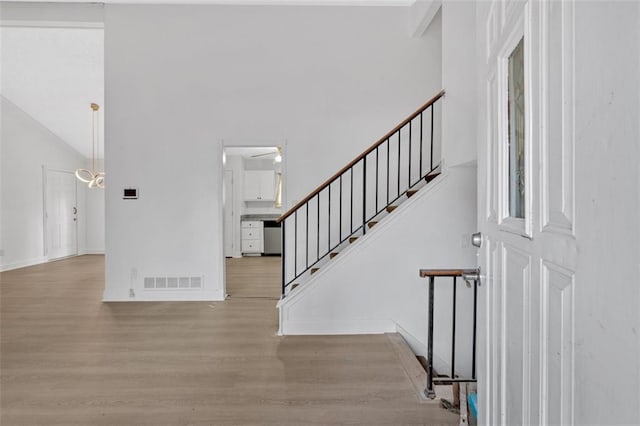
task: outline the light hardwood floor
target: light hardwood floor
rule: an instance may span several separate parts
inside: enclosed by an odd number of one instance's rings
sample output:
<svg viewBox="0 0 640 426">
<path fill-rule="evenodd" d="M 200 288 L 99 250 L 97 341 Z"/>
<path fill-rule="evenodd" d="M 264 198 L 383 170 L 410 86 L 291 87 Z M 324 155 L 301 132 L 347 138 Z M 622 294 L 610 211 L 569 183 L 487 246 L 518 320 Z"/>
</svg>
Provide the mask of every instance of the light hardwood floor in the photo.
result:
<svg viewBox="0 0 640 426">
<path fill-rule="evenodd" d="M 457 417 L 432 404 L 420 403 L 386 336 L 304 336 L 278 337 L 276 301 L 279 294 L 279 258 L 228 259 L 227 263 L 229 300 L 220 302 L 102 303 L 104 260 L 103 256 L 83 256 L 0 274 L 1 297 L 0 425 L 261 425 L 379 424 L 394 425 L 422 424 L 426 425 L 457 424 Z"/>
</svg>

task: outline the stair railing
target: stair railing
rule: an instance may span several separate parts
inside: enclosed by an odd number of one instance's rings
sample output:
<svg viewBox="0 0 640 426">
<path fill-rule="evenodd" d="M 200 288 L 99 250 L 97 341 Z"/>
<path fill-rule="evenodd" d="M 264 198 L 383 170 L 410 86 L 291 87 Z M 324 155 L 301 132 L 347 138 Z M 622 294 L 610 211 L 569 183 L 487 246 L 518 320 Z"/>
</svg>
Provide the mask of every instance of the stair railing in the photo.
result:
<svg viewBox="0 0 640 426">
<path fill-rule="evenodd" d="M 477 316 L 477 290 L 479 283 L 479 269 L 420 269 L 419 274 L 421 278 L 429 278 L 428 299 L 428 322 L 427 345 L 427 382 L 425 392 L 426 396 L 433 399 L 435 395 L 434 384 L 447 384 L 465 382 L 476 382 L 476 338 Z M 451 352 L 450 369 L 449 375 L 434 377 L 433 359 L 434 355 L 434 333 L 435 279 L 451 277 L 453 279 L 452 294 Z M 466 283 L 468 288 L 472 288 L 473 294 L 472 317 L 471 377 L 461 378 L 456 375 L 456 335 L 457 281 L 457 277 L 462 277 Z M 439 329 L 445 331 L 446 327 L 441 325 Z M 439 282 L 446 282 L 446 280 L 439 280 Z"/>
<path fill-rule="evenodd" d="M 367 232 L 367 223 L 407 193 L 440 165 L 441 153 L 439 118 L 436 104 L 445 94 L 441 91 L 307 196 L 276 220 L 282 224 L 282 297 L 284 298 L 292 283 L 308 271 L 314 273 L 319 262 L 348 240 Z"/>
</svg>

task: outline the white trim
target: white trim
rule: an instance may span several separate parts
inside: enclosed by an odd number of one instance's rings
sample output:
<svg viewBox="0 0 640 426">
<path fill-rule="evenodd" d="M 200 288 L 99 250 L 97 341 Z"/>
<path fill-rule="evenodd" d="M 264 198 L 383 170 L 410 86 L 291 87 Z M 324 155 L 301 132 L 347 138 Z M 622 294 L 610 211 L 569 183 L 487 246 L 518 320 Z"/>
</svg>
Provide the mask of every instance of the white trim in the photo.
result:
<svg viewBox="0 0 640 426">
<path fill-rule="evenodd" d="M 533 122 L 532 117 L 532 90 L 531 31 L 529 5 L 526 6 L 524 16 L 517 21 L 512 32 L 506 39 L 497 56 L 498 84 L 498 96 L 497 103 L 499 111 L 497 119 L 497 130 L 498 158 L 496 166 L 498 167 L 498 224 L 500 230 L 520 235 L 528 238 L 532 238 L 532 149 Z M 525 103 L 525 142 L 524 146 L 525 162 L 525 218 L 514 218 L 509 216 L 509 178 L 507 141 L 509 137 L 507 121 L 508 83 L 508 57 L 521 39 L 524 39 Z"/>
<path fill-rule="evenodd" d="M 400 204 L 393 214 L 392 220 L 383 220 L 374 227 L 367 231 L 364 236 L 359 237 L 360 242 L 356 245 L 347 244 L 337 257 L 332 261 L 326 264 L 315 273 L 308 278 L 302 285 L 294 291 L 289 290 L 286 297 L 279 300 L 276 306 L 280 310 L 281 314 L 280 323 L 283 324 L 283 320 L 290 321 L 282 316 L 282 312 L 294 305 L 299 298 L 303 298 L 303 294 L 315 287 L 320 278 L 326 274 L 331 270 L 344 262 L 348 262 L 350 257 L 372 243 L 383 234 L 384 229 L 392 225 L 394 221 L 401 220 L 408 210 L 421 199 L 439 190 L 441 185 L 447 177 L 449 173 L 443 169 L 442 173 L 427 185 L 423 187 L 414 195 Z M 466 167 L 472 167 L 469 163 Z"/>
<path fill-rule="evenodd" d="M 0 272 L 4 272 L 17 269 L 33 266 L 50 262 L 46 257 L 39 257 L 10 263 L 5 265 L 0 266 Z"/>
<path fill-rule="evenodd" d="M 11 27 L 34 28 L 56 28 L 79 29 L 104 29 L 104 23 L 92 22 L 61 21 L 48 21 L 26 20 L 18 20 L 4 19 L 0 21 L 0 27 Z"/>
<path fill-rule="evenodd" d="M 281 327 L 277 335 L 342 335 L 365 334 L 380 334 L 397 332 L 396 323 L 389 319 L 364 320 L 360 319 L 344 319 L 342 320 L 332 320 L 302 321 L 288 320 L 286 323 L 280 322 Z"/>
</svg>

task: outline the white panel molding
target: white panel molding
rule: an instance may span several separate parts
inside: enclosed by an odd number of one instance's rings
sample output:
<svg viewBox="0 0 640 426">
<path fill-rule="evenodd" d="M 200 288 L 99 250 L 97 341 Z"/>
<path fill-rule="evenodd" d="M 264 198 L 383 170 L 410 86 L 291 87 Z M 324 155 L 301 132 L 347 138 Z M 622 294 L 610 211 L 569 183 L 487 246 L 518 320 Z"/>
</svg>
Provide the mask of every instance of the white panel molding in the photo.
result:
<svg viewBox="0 0 640 426">
<path fill-rule="evenodd" d="M 541 177 L 541 231 L 574 236 L 575 194 L 574 164 L 575 140 L 575 98 L 574 94 L 575 66 L 574 0 L 555 3 L 540 2 L 541 27 L 540 36 L 541 101 L 540 105 L 541 133 L 540 153 L 542 170 Z M 553 68 L 552 52 L 554 48 L 559 50 L 553 57 L 557 59 L 559 69 Z M 551 34 L 554 30 L 559 33 Z M 557 124 L 553 120 L 560 120 Z M 558 45 L 557 40 L 562 40 Z"/>
<path fill-rule="evenodd" d="M 504 244 L 502 248 L 502 253 L 501 257 L 502 265 L 501 281 L 506 291 L 502 291 L 502 327 L 501 334 L 502 356 L 501 377 L 503 393 L 502 398 L 502 412 L 505 413 L 514 411 L 514 400 L 507 401 L 507 392 L 509 388 L 507 382 L 507 364 L 509 360 L 507 353 L 508 345 L 517 334 L 509 336 L 507 329 L 509 310 L 521 316 L 521 326 L 520 333 L 522 344 L 519 354 L 522 363 L 521 370 L 521 419 L 515 419 L 503 418 L 503 425 L 515 421 L 519 424 L 528 424 L 530 408 L 530 396 L 531 368 L 529 354 L 531 350 L 531 311 L 529 306 L 531 298 L 531 256 L 517 248 Z M 508 294 L 517 290 L 521 291 L 521 306 L 517 307 L 507 303 Z M 515 300 L 512 295 L 511 301 Z M 514 371 L 512 367 L 509 371 Z"/>
<path fill-rule="evenodd" d="M 515 19 L 518 15 L 519 17 L 518 9 L 525 6 L 529 3 L 529 0 L 502 0 L 502 18 L 501 22 L 503 28 L 511 21 Z"/>
<path fill-rule="evenodd" d="M 486 160 L 486 169 L 487 173 L 486 180 L 487 184 L 486 189 L 486 203 L 487 209 L 486 214 L 489 222 L 498 223 L 499 190 L 498 186 L 499 172 L 498 174 L 499 160 L 495 142 L 488 144 L 490 148 L 486 150 L 487 159 Z M 495 116 L 497 97 L 497 82 L 495 72 L 492 72 L 488 78 L 487 87 L 487 141 L 495 141 L 498 135 L 497 117 Z"/>
<path fill-rule="evenodd" d="M 501 399 L 497 381 L 489 380 L 499 369 L 501 361 L 501 352 L 498 345 L 490 345 L 489 342 L 495 341 L 495 337 L 500 331 L 501 304 L 499 297 L 500 276 L 498 244 L 490 238 L 486 238 L 485 254 L 488 268 L 481 272 L 484 276 L 486 297 L 484 301 L 485 311 L 485 326 L 486 334 L 483 340 L 484 350 L 484 372 L 479 370 L 479 374 L 484 375 L 485 380 L 478 382 L 484 385 L 484 390 L 478 395 L 485 408 L 481 411 L 487 414 L 486 424 L 498 424 L 498 420 L 490 416 L 497 413 L 498 404 Z"/>
<path fill-rule="evenodd" d="M 574 425 L 575 350 L 574 346 L 575 338 L 575 277 L 574 272 L 543 259 L 541 263 L 542 291 L 541 316 L 541 356 L 540 365 L 542 380 L 540 391 L 540 416 L 542 424 L 551 424 Z"/>
<path fill-rule="evenodd" d="M 487 18 L 486 25 L 486 50 L 487 64 L 491 59 L 492 55 L 495 50 L 496 45 L 496 41 L 498 37 L 498 19 L 497 12 L 498 14 L 497 0 L 493 0 L 491 4 L 489 13 Z"/>
</svg>

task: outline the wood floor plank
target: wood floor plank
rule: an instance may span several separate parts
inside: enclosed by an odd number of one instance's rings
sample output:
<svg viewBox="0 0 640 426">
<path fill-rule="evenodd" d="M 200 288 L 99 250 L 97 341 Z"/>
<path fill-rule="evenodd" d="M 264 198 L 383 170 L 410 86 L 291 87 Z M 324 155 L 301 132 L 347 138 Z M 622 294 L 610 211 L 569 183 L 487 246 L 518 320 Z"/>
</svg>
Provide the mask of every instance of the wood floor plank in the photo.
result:
<svg viewBox="0 0 640 426">
<path fill-rule="evenodd" d="M 227 302 L 101 303 L 105 259 L 101 256 L 83 256 L 0 274 L 0 422 L 1 426 L 22 425 L 324 425 L 334 424 L 401 425 L 407 424 L 452 425 L 457 423 L 456 416 L 437 407 L 419 404 L 409 381 L 384 335 L 348 336 L 276 336 L 278 316 L 275 305 L 280 293 L 280 264 L 278 258 L 227 259 Z"/>
</svg>

